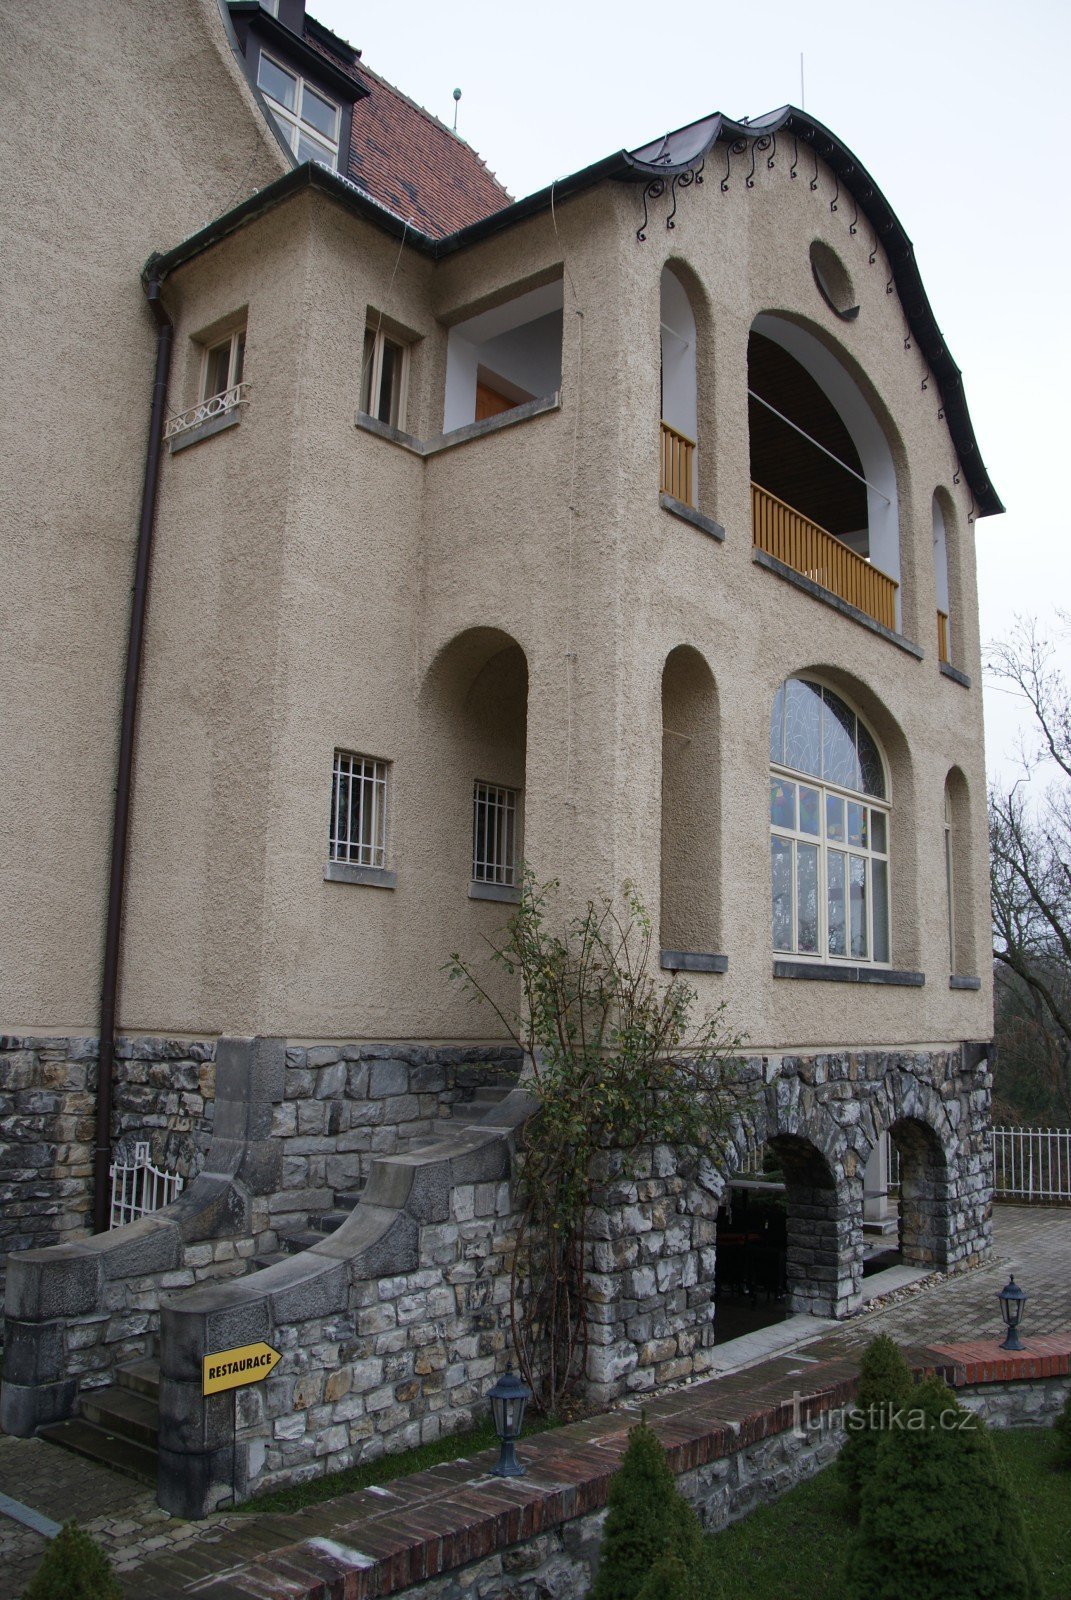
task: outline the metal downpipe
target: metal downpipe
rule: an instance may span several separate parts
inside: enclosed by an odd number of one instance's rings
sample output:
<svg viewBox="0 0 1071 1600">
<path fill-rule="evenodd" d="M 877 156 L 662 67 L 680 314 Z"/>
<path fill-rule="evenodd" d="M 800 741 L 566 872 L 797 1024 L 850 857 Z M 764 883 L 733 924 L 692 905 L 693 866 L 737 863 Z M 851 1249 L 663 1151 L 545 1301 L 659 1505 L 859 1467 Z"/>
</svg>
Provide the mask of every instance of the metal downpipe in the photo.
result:
<svg viewBox="0 0 1071 1600">
<path fill-rule="evenodd" d="M 115 1019 L 120 955 L 139 682 L 147 611 L 152 542 L 162 452 L 164 415 L 174 328 L 161 300 L 161 280 L 154 275 L 145 284 L 147 299 L 157 326 L 156 356 L 137 545 L 120 730 L 100 1007 L 98 1074 L 93 1179 L 93 1233 L 106 1232 L 110 1221 L 109 1184 Z"/>
</svg>

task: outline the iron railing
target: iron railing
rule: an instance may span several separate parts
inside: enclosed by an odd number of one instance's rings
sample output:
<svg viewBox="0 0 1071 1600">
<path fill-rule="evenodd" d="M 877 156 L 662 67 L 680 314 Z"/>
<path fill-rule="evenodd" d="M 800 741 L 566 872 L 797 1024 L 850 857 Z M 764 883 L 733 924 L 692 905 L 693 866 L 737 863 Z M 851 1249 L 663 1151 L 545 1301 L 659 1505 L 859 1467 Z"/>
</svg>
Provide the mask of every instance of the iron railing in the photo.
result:
<svg viewBox="0 0 1071 1600">
<path fill-rule="evenodd" d="M 1036 1203 L 1071 1203 L 1071 1128 L 993 1127 L 992 1132 L 994 1197 L 1007 1200 L 1023 1200 Z"/>
<path fill-rule="evenodd" d="M 171 1203 L 184 1188 L 184 1180 L 181 1174 L 156 1167 L 150 1160 L 148 1140 L 135 1143 L 132 1161 L 118 1160 L 110 1165 L 111 1192 L 110 1227 L 118 1227 L 151 1213 Z"/>
</svg>

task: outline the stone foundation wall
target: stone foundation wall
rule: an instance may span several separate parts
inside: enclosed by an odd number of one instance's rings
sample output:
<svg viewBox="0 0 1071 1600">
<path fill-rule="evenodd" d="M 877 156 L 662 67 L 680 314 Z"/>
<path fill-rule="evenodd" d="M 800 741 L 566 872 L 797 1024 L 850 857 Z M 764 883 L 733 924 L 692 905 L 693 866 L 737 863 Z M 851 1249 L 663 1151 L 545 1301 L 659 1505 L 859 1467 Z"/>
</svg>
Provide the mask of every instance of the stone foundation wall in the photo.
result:
<svg viewBox="0 0 1071 1600">
<path fill-rule="evenodd" d="M 81 1236 L 89 1229 L 92 1211 L 92 1172 L 99 1042 L 96 1038 L 0 1036 L 0 1304 L 3 1297 L 7 1257 L 13 1252 L 50 1246 Z M 132 1148 L 135 1139 L 149 1139 L 154 1164 L 190 1177 L 200 1170 L 212 1135 L 215 1045 L 211 1042 L 124 1038 L 117 1040 L 112 1132 L 118 1146 Z"/>
</svg>

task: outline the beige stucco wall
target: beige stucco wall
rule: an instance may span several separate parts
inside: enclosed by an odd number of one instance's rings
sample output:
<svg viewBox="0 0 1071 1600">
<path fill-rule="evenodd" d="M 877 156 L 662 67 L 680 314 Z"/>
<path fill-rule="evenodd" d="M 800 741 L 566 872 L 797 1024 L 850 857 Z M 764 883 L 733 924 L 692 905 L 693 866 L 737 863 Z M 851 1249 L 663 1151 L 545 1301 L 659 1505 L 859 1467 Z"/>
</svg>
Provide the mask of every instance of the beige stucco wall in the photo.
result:
<svg viewBox="0 0 1071 1600">
<path fill-rule="evenodd" d="M 718 723 L 694 756 L 711 797 L 701 812 L 712 860 L 689 916 L 729 958 L 729 972 L 695 979 L 704 1006 L 727 999 L 734 1025 L 766 1048 L 984 1040 L 991 1033 L 981 703 L 969 506 L 932 380 L 927 389 L 882 252 L 829 213 L 826 173 L 817 192 L 760 163 L 755 190 L 709 183 L 682 195 L 672 234 L 656 212 L 642 244 L 638 191 L 606 184 L 437 265 L 315 193 L 280 206 L 173 273 L 164 294 L 176 322 L 173 405 L 190 403 L 197 334 L 246 308 L 248 404 L 238 425 L 168 459 L 163 470 L 141 710 L 120 1013 L 124 1029 L 157 1033 L 259 1032 L 309 1038 L 484 1038 L 494 1024 L 452 991 L 441 969 L 453 949 L 476 953 L 505 913 L 467 895 L 473 778 L 524 783 L 525 852 L 539 878 L 560 877 L 568 907 L 633 881 L 652 910 L 661 904 L 662 667 L 679 644 L 698 651 L 712 674 Z M 40 503 L 10 502 L 24 637 L 15 639 L 10 896 L 18 911 L 1 932 L 6 1027 L 89 1028 L 95 1007 L 121 662 L 153 350 L 136 274 L 142 260 L 268 177 L 282 162 L 224 52 L 209 2 L 179 7 L 165 63 L 152 59 L 127 6 L 108 7 L 92 64 L 72 53 L 72 71 L 105 70 L 114 29 L 126 30 L 144 79 L 141 160 L 165 156 L 146 137 L 187 143 L 164 194 L 93 235 L 102 200 L 56 170 L 73 211 L 34 202 L 38 257 L 19 264 L 17 302 L 51 363 L 46 429 L 19 431 L 21 480 L 41 484 Z M 763 310 L 800 319 L 841 353 L 882 414 L 899 472 L 904 633 L 926 652 L 920 661 L 752 562 L 746 386 L 747 331 Z M 926 972 L 923 990 L 772 980 L 767 802 L 769 712 L 777 684 L 799 671 L 814 671 L 854 701 L 883 743 L 892 776 L 893 964 Z M 562 408 L 426 458 L 353 426 L 369 307 L 416 336 L 407 426 L 424 438 L 441 428 L 447 324 L 565 264 Z M 700 338 L 700 507 L 727 530 L 720 544 L 658 507 L 659 276 L 668 258 L 691 288 Z M 324 881 L 332 753 L 337 746 L 391 761 L 390 890 Z M 43 254 L 77 231 L 95 238 L 101 260 L 72 309 L 79 381 L 63 383 Z M 983 983 L 979 993 L 949 992 L 942 822 L 945 775 L 960 767 L 970 799 L 959 832 L 961 938 Z M 931 498 L 947 489 L 955 662 L 975 679 L 969 691 L 940 674 L 935 655 Z M 854 278 L 861 314 L 846 324 L 827 309 L 812 280 L 807 246 L 818 235 L 837 250 Z M 212 103 L 221 131 L 199 142 L 197 118 Z M 101 353 L 117 369 L 95 384 Z M 16 397 L 27 404 L 29 358 Z"/>
<path fill-rule="evenodd" d="M 4 8 L 0 109 L 10 153 L 0 205 L 0 229 L 5 241 L 0 404 L 7 420 L 0 498 L 4 626 L 0 634 L 4 758 L 0 762 L 0 872 L 5 910 L 0 926 L 0 1027 L 8 1031 L 95 1032 L 120 699 L 154 354 L 154 330 L 138 276 L 149 253 L 178 241 L 287 166 L 231 55 L 216 0 L 179 0 L 163 9 L 114 0 L 73 7 L 54 0 L 15 0 Z"/>
<path fill-rule="evenodd" d="M 750 194 L 701 189 L 684 198 L 672 236 L 657 223 L 638 244 L 636 192 L 605 185 L 545 215 L 437 265 L 405 249 L 386 302 L 399 245 L 319 195 L 289 202 L 173 274 L 165 291 L 177 324 L 178 367 L 192 334 L 248 304 L 247 374 L 253 393 L 241 425 L 165 463 L 139 760 L 122 1018 L 127 1029 L 255 1031 L 306 1037 L 486 1037 L 492 1023 L 452 993 L 440 967 L 454 948 L 474 953 L 505 913 L 467 897 L 472 779 L 521 779 L 517 692 L 481 706 L 466 690 L 512 640 L 526 656 L 525 850 L 539 877 L 561 877 L 568 905 L 635 881 L 649 907 L 660 906 L 662 666 L 678 644 L 698 650 L 713 675 L 720 725 L 706 744 L 716 928 L 730 971 L 695 979 L 704 1005 L 727 998 L 735 1025 L 764 1047 L 929 1043 L 990 1035 L 981 715 L 968 506 L 932 383 L 927 392 L 882 255 L 868 268 L 870 239 L 831 232 L 827 201 L 771 173 Z M 901 508 L 904 632 L 926 652 L 920 661 L 752 562 L 746 408 L 746 347 L 753 316 L 766 309 L 804 319 L 867 378 L 893 437 Z M 812 670 L 852 699 L 884 744 L 892 781 L 893 964 L 926 972 L 923 990 L 771 979 L 767 797 L 769 708 L 779 681 Z M 567 264 L 562 409 L 424 459 L 354 426 L 362 339 L 369 306 L 418 336 L 408 426 L 426 437 L 439 429 L 447 322 L 563 261 Z M 726 526 L 719 544 L 658 507 L 658 288 L 669 248 L 700 283 L 702 509 Z M 392 761 L 391 890 L 323 881 L 331 760 L 336 745 Z M 982 991 L 949 992 L 942 821 L 946 772 L 961 768 L 970 794 L 965 902 Z M 941 675 L 934 653 L 931 495 L 943 484 L 958 510 L 950 534 L 959 595 L 956 661 L 976 679 L 969 691 Z M 855 278 L 861 315 L 845 324 L 826 309 L 812 281 L 806 248 L 818 232 L 837 248 Z"/>
</svg>

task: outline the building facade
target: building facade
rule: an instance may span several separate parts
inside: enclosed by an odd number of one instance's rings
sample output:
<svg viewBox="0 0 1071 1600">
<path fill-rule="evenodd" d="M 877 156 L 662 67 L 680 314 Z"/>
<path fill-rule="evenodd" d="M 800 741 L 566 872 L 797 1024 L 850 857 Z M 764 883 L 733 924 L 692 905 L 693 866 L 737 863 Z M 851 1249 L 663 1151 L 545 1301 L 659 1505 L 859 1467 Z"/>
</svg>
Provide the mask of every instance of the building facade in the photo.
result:
<svg viewBox="0 0 1071 1600">
<path fill-rule="evenodd" d="M 509 1227 L 509 1143 L 526 1110 L 519 1092 L 477 1125 L 470 1065 L 505 1061 L 500 1040 L 444 974 L 450 951 L 476 952 L 516 901 L 522 860 L 570 911 L 632 883 L 657 916 L 662 968 L 687 973 L 705 1010 L 724 1000 L 749 1053 L 732 1151 L 704 1186 L 661 1172 L 684 1224 L 647 1248 L 675 1271 L 647 1285 L 620 1210 L 606 1204 L 605 1319 L 593 1341 L 588 1383 L 602 1398 L 707 1370 L 717 1199 L 750 1148 L 777 1152 L 787 1194 L 787 1291 L 795 1307 L 840 1315 L 859 1301 L 867 1185 L 886 1134 L 900 1153 L 902 1246 L 908 1259 L 949 1268 L 987 1248 L 990 979 L 982 721 L 972 521 L 1001 509 L 902 227 L 851 151 L 792 108 L 743 125 L 716 116 L 512 203 L 475 156 L 288 0 L 269 6 L 186 0 L 162 39 L 135 8 L 95 7 L 94 35 L 69 46 L 72 73 L 100 75 L 93 184 L 40 146 L 48 183 L 14 196 L 28 238 L 8 310 L 36 332 L 6 376 L 20 413 L 5 491 L 11 583 L 25 625 L 10 638 L 9 906 L 2 937 L 11 1247 L 69 1241 L 10 1257 L 5 1427 L 53 1422 L 161 1336 L 164 1413 L 182 1421 L 160 1444 L 162 1499 L 189 1512 L 458 1420 L 505 1355 L 500 1270 L 474 1299 L 465 1239 L 493 1262 Z M 174 1213 L 84 1244 L 101 1039 L 113 1097 L 109 1133 L 142 1132 L 202 1173 Z M 200 1395 L 188 1350 L 217 1351 L 241 1311 L 284 1351 L 267 1402 Z M 422 1344 L 376 1324 L 377 1283 L 409 1276 L 413 1328 L 441 1325 L 442 1363 L 420 1370 Z M 120 710 L 135 551 L 146 572 L 136 695 Z M 282 1227 L 345 1210 L 335 1242 L 275 1261 Z M 108 867 L 120 727 L 129 741 L 129 832 Z M 59 25 L 37 6 L 17 30 L 24 69 Z M 134 61 L 140 126 L 113 120 L 129 71 Z M 46 417 L 28 421 L 43 352 Z M 324 1394 L 347 1349 L 350 1387 Z M 112 951 L 115 1043 L 104 1001 Z"/>
</svg>

